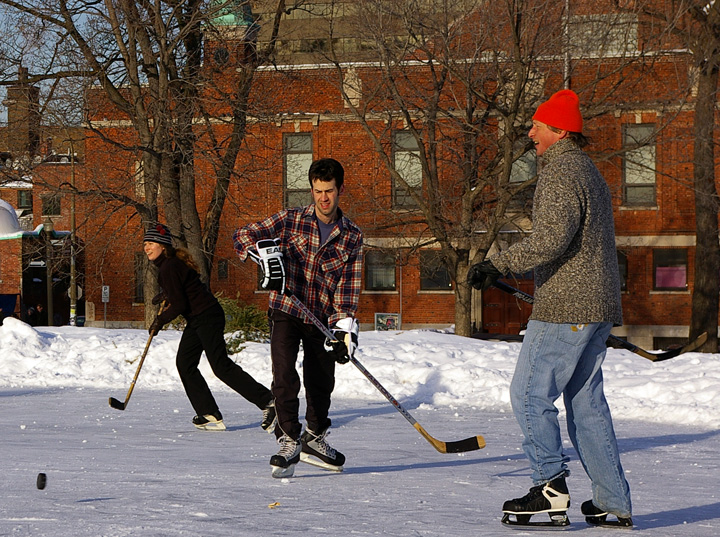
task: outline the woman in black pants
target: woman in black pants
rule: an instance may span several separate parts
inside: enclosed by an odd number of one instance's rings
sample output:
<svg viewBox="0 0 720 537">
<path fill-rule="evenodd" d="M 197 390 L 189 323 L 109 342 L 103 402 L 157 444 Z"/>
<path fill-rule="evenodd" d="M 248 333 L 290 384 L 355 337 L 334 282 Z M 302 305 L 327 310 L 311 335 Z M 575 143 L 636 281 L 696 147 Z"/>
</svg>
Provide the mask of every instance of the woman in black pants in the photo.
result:
<svg viewBox="0 0 720 537">
<path fill-rule="evenodd" d="M 261 427 L 268 432 L 273 432 L 276 423 L 274 402 L 270 390 L 261 384 L 229 358 L 224 337 L 225 315 L 219 302 L 200 279 L 197 267 L 188 250 L 173 248 L 170 230 L 162 224 L 157 224 L 146 231 L 144 238 L 144 251 L 150 261 L 158 267 L 158 280 L 162 293 L 153 302 L 165 301 L 165 308 L 156 318 L 149 330 L 151 334 L 156 334 L 166 324 L 181 314 L 187 322 L 178 346 L 176 365 L 187 395 L 197 415 L 192 420 L 196 428 L 204 430 L 224 430 L 225 426 L 218 406 L 198 366 L 203 350 L 215 375 L 227 385 L 263 411 Z"/>
</svg>

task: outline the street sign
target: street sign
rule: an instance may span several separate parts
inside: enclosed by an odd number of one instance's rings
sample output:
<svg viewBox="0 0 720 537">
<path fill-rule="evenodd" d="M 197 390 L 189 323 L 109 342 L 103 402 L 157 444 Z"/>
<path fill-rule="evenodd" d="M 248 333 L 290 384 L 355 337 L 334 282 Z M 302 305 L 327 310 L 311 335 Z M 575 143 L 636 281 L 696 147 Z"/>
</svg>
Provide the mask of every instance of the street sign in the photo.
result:
<svg viewBox="0 0 720 537">
<path fill-rule="evenodd" d="M 102 288 L 102 302 L 105 303 L 109 302 L 110 289 L 110 285 L 103 285 Z"/>
</svg>

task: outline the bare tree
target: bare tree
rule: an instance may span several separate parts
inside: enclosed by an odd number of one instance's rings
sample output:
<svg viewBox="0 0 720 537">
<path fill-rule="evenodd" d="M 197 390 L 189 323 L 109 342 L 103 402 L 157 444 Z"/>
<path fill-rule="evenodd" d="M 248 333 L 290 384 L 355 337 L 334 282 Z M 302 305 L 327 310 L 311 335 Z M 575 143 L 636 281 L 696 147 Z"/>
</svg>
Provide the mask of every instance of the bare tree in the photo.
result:
<svg viewBox="0 0 720 537">
<path fill-rule="evenodd" d="M 90 197 L 112 206 L 114 211 L 132 210 L 146 228 L 163 214 L 172 231 L 200 264 L 202 278 L 208 280 L 212 266 L 219 226 L 229 186 L 247 131 L 250 93 L 257 69 L 273 53 L 285 4 L 284 0 L 275 1 L 271 19 L 263 22 L 266 34 L 262 48 L 257 44 L 257 22 L 252 16 L 249 0 L 167 0 L 151 3 L 124 0 L 99 2 L 60 0 L 56 2 L 0 0 L 0 4 L 17 24 L 33 30 L 27 32 L 49 52 L 42 57 L 32 58 L 38 67 L 31 83 L 72 78 L 86 90 L 86 119 L 95 136 L 119 155 L 129 155 L 118 168 L 119 179 L 88 175 L 85 186 L 73 188 L 73 194 Z M 210 41 L 225 43 L 232 74 L 217 85 L 202 60 Z M 207 159 L 215 175 L 210 203 L 202 209 L 196 198 L 197 158 Z M 146 270 L 145 296 L 153 296 L 157 291 L 156 279 Z M 125 129 L 109 129 L 94 119 L 106 117 L 129 126 Z M 213 122 L 220 113 L 227 128 L 221 140 L 217 136 Z M 28 56 L 28 44 L 16 46 L 18 65 Z"/>
<path fill-rule="evenodd" d="M 386 233 L 404 236 L 409 249 L 434 245 L 455 284 L 455 331 L 461 335 L 471 335 L 471 289 L 466 283 L 468 268 L 484 258 L 502 230 L 527 230 L 528 204 L 535 178 L 535 158 L 527 134 L 532 113 L 548 89 L 558 89 L 572 79 L 567 60 L 567 15 L 561 2 L 510 0 L 489 3 L 476 0 L 449 1 L 357 0 L 355 24 L 359 35 L 363 36 L 368 64 L 346 63 L 341 55 L 330 55 L 345 102 L 370 139 L 377 154 L 403 199 L 412 201 L 398 208 L 396 199 L 385 205 L 388 210 Z M 621 67 L 638 60 L 638 53 L 614 59 L 614 65 L 601 71 L 586 63 L 575 68 L 584 84 L 577 90 L 593 96 L 594 115 L 611 109 L 603 103 L 622 87 L 626 89 L 638 79 L 624 81 Z M 417 164 L 395 158 L 394 135 L 398 130 L 409 136 Z M 422 187 L 408 179 L 408 169 L 416 164 L 422 170 Z M 604 83 L 604 90 L 593 87 Z"/>
</svg>

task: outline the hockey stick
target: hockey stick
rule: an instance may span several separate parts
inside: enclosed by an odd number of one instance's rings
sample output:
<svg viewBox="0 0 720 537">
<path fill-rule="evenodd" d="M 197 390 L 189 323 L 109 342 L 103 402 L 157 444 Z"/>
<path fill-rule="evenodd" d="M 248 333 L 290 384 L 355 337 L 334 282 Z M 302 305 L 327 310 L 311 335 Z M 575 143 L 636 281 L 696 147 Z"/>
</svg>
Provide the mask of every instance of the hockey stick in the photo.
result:
<svg viewBox="0 0 720 537">
<path fill-rule="evenodd" d="M 625 340 L 610 334 L 607 341 L 612 345 L 628 350 L 653 362 L 658 362 L 670 359 L 687 352 L 695 351 L 705 343 L 707 339 L 707 333 L 703 333 L 694 340 L 682 347 L 654 353 L 643 349 Z M 506 283 L 501 281 L 496 281 L 493 285 L 497 288 L 512 295 L 521 300 L 529 304 L 533 304 L 535 300 L 533 296 L 513 287 Z"/>
<path fill-rule="evenodd" d="M 115 409 L 124 411 L 127 405 L 133 391 L 141 369 L 153 338 L 156 332 L 150 334 L 135 374 L 128 391 L 124 403 L 112 397 L 109 398 L 109 405 Z M 158 315 L 164 310 L 165 301 L 163 301 L 160 306 L 158 313 Z"/>
<path fill-rule="evenodd" d="M 484 438 L 480 435 L 457 441 L 445 442 L 438 440 L 429 434 L 402 406 L 354 356 L 350 356 L 350 360 L 365 376 L 387 399 L 413 426 L 439 453 L 460 453 L 484 448 L 486 444 Z M 317 318 L 295 295 L 288 293 L 291 300 L 296 307 L 328 338 L 332 341 L 337 341 L 332 332 L 322 323 Z"/>
</svg>

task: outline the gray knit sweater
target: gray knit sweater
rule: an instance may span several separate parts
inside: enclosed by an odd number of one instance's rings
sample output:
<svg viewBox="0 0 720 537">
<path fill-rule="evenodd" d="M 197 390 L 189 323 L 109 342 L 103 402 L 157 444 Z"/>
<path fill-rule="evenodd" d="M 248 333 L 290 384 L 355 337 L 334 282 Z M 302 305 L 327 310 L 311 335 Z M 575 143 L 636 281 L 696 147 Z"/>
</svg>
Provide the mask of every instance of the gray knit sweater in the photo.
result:
<svg viewBox="0 0 720 537">
<path fill-rule="evenodd" d="M 617 326 L 622 324 L 619 271 L 616 252 L 611 195 L 605 180 L 586 153 L 566 137 L 550 146 L 543 155 L 544 166 L 539 176 L 533 203 L 533 232 L 522 241 L 491 257 L 492 262 L 504 275 L 510 272 L 521 273 L 535 269 L 535 301 L 530 319 L 554 323 L 576 323 L 611 322 Z"/>
</svg>

